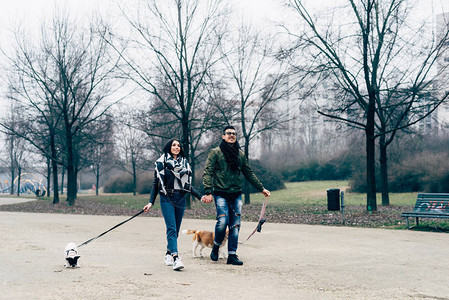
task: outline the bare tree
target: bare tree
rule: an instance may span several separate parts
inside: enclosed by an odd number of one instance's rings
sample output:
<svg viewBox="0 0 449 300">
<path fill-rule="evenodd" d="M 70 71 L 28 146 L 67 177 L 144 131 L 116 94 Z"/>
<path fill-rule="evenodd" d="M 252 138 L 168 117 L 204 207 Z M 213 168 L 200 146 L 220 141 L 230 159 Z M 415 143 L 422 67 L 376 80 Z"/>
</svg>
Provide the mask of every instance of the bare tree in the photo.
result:
<svg viewBox="0 0 449 300">
<path fill-rule="evenodd" d="M 198 128 L 194 114 L 199 105 L 205 98 L 201 97 L 206 76 L 218 59 L 218 46 L 226 29 L 226 19 L 224 13 L 224 1 L 218 0 L 209 1 L 189 0 L 171 0 L 163 2 L 153 0 L 139 1 L 138 9 L 133 13 L 123 10 L 126 19 L 133 29 L 132 38 L 126 38 L 130 52 L 123 51 L 116 42 L 109 40 L 126 63 L 128 68 L 122 70 L 127 77 L 134 82 L 149 95 L 148 100 L 153 101 L 168 111 L 172 116 L 171 120 L 179 124 L 181 131 L 181 141 L 186 156 L 191 163 L 193 173 L 196 164 L 191 159 L 191 147 L 192 129 Z M 189 200 L 186 207 L 190 206 Z"/>
<path fill-rule="evenodd" d="M 7 151 L 9 155 L 8 160 L 9 162 L 8 167 L 10 175 L 10 195 L 13 195 L 15 190 L 14 186 L 14 182 L 16 171 L 16 167 L 14 163 L 14 145 L 15 145 L 14 141 L 14 137 L 13 135 L 9 135 L 6 140 L 7 142 Z"/>
<path fill-rule="evenodd" d="M 118 159 L 116 163 L 117 167 L 122 170 L 131 175 L 133 179 L 133 195 L 136 195 L 136 192 L 138 175 L 144 171 L 143 167 L 146 163 L 145 157 L 149 156 L 146 150 L 149 143 L 148 142 L 146 134 L 140 130 L 126 124 L 119 122 L 116 131 L 117 131 L 116 144 L 116 155 Z"/>
<path fill-rule="evenodd" d="M 17 192 L 17 196 L 20 196 L 20 183 L 25 156 L 25 147 L 24 140 L 12 134 L 7 134 L 6 141 L 6 147 L 9 155 L 8 160 L 9 164 L 10 182 L 10 196 Z"/>
<path fill-rule="evenodd" d="M 391 144 L 398 132 L 403 130 L 429 117 L 440 105 L 446 101 L 449 95 L 447 85 L 449 81 L 448 70 L 449 65 L 443 61 L 449 52 L 448 44 L 449 40 L 449 20 L 443 17 L 440 25 L 435 34 L 430 35 L 431 30 L 426 30 L 425 23 L 411 34 L 407 35 L 407 39 L 401 36 L 400 25 L 394 26 L 395 32 L 391 32 L 396 38 L 396 43 L 386 48 L 388 60 L 384 64 L 379 80 L 381 87 L 378 91 L 377 97 L 376 124 L 379 140 L 382 199 L 382 206 L 390 205 L 389 193 L 387 147 Z M 400 67 L 390 68 L 389 65 L 396 65 L 398 61 L 405 61 L 409 59 L 413 56 L 413 62 Z M 407 17 L 407 11 L 402 11 L 402 17 L 396 18 L 402 23 Z"/>
<path fill-rule="evenodd" d="M 95 125 L 94 132 L 90 132 L 90 142 L 86 150 L 90 153 L 90 157 L 87 161 L 91 168 L 94 174 L 96 179 L 95 190 L 97 197 L 99 193 L 100 177 L 110 171 L 115 165 L 114 144 L 113 137 L 114 139 L 113 124 L 112 117 L 108 116 L 105 118 L 103 118 L 102 122 L 96 126 Z"/>
<path fill-rule="evenodd" d="M 40 95 L 33 92 L 32 88 L 28 89 L 21 81 L 26 79 L 20 74 L 16 77 L 10 75 L 10 91 L 8 95 L 11 105 L 11 111 L 26 111 L 26 114 L 22 113 L 19 121 L 13 123 L 3 120 L 0 124 L 3 128 L 13 136 L 24 139 L 41 152 L 44 157 L 47 157 L 49 167 L 47 172 L 48 188 L 47 192 L 50 193 L 50 173 L 53 173 L 53 185 L 54 191 L 53 204 L 59 203 L 58 184 L 58 164 L 62 164 L 58 159 L 61 150 L 57 138 L 59 131 L 60 119 L 60 115 L 58 115 L 56 107 L 51 99 L 45 96 L 44 99 L 39 98 Z M 13 67 L 12 72 L 18 70 Z"/>
<path fill-rule="evenodd" d="M 377 210 L 375 171 L 375 140 L 379 135 L 383 139 L 387 133 L 394 138 L 394 131 L 413 124 L 420 120 L 411 117 L 410 111 L 406 107 L 415 109 L 420 94 L 426 93 L 430 86 L 429 83 L 438 78 L 431 75 L 431 71 L 435 66 L 436 58 L 441 55 L 446 37 L 434 41 L 426 39 L 417 44 L 412 35 L 418 34 L 420 29 L 409 25 L 407 17 L 410 11 L 409 2 L 404 0 L 391 0 L 387 1 L 369 0 L 359 1 L 347 0 L 347 5 L 336 7 L 336 11 L 331 15 L 327 15 L 318 21 L 308 11 L 300 0 L 290 0 L 289 4 L 308 28 L 301 34 L 290 33 L 296 37 L 298 43 L 292 48 L 304 50 L 301 54 L 309 60 L 308 68 L 304 63 L 304 69 L 312 74 L 320 73 L 336 82 L 338 101 L 330 103 L 328 107 L 319 112 L 323 115 L 347 123 L 351 126 L 364 130 L 366 143 L 367 203 L 367 210 Z M 387 110 L 397 117 L 387 128 L 378 120 L 387 116 Z M 393 105 L 387 99 L 395 99 L 405 90 L 411 91 L 407 97 L 403 97 Z M 345 21 L 333 22 L 344 15 Z M 387 95 L 396 95 L 391 98 Z M 415 96 L 410 97 L 414 92 Z"/>
<path fill-rule="evenodd" d="M 214 141 L 207 138 L 208 133 L 217 128 L 221 128 L 226 122 L 222 114 L 223 98 L 217 97 L 213 94 L 214 87 L 221 81 L 215 77 L 213 81 L 210 72 L 204 80 L 205 89 L 196 95 L 197 103 L 191 114 L 189 141 L 191 167 L 194 173 L 198 164 L 207 153 L 211 145 Z M 139 110 L 134 108 L 134 112 L 129 112 L 128 125 L 141 130 L 146 133 L 150 142 L 147 147 L 155 153 L 159 153 L 167 140 L 180 137 L 182 136 L 182 125 L 172 113 L 172 110 L 162 105 L 156 101 Z M 166 84 L 166 93 L 170 92 L 171 86 Z M 172 107 L 177 105 L 173 101 L 169 101 Z M 163 78 L 161 78 L 161 83 L 163 82 Z M 187 206 L 189 209 L 189 202 Z"/>
<path fill-rule="evenodd" d="M 61 147 L 64 151 L 64 159 L 56 158 L 52 155 L 47 155 L 60 164 L 64 163 L 67 170 L 68 184 L 67 201 L 69 205 L 74 205 L 77 194 L 77 177 L 78 167 L 77 162 L 78 144 L 82 138 L 82 129 L 93 123 L 107 112 L 112 104 L 106 100 L 121 85 L 116 82 L 114 88 L 110 85 L 117 62 L 112 60 L 108 54 L 108 45 L 97 30 L 99 26 L 93 23 L 87 28 L 79 26 L 66 15 L 61 13 L 54 16 L 51 24 L 43 23 L 38 40 L 34 42 L 26 36 L 16 35 L 15 53 L 8 55 L 11 63 L 11 76 L 19 80 L 11 83 L 15 88 L 17 99 L 27 106 L 29 115 L 42 117 L 47 123 L 49 115 L 53 117 L 52 125 L 47 128 L 58 128 L 63 140 Z M 59 126 L 55 127 L 55 116 L 57 116 Z M 39 148 L 32 138 L 27 139 Z M 48 150 L 41 147 L 43 153 Z"/>
<path fill-rule="evenodd" d="M 277 59 L 275 52 L 274 38 L 268 36 L 264 37 L 258 32 L 247 26 L 241 26 L 235 39 L 223 45 L 221 49 L 224 63 L 229 74 L 228 82 L 228 91 L 225 95 L 230 99 L 218 104 L 218 106 L 227 106 L 235 108 L 233 115 L 228 116 L 229 122 L 237 121 L 241 130 L 244 143 L 245 158 L 249 159 L 251 141 L 261 133 L 275 128 L 289 121 L 288 114 L 280 105 L 276 105 L 278 101 L 286 97 L 289 92 L 288 85 L 287 69 L 282 61 Z M 250 194 L 248 182 L 244 180 L 245 204 L 250 204 Z M 220 111 L 225 112 L 222 108 Z"/>
<path fill-rule="evenodd" d="M 9 189 L 12 196 L 15 192 L 18 198 L 21 192 L 22 175 L 30 166 L 30 159 L 31 153 L 29 147 L 29 145 L 26 140 L 10 132 L 6 134 L 6 149 L 9 155 L 8 160 L 10 176 L 10 185 Z M 18 124 L 16 122 L 16 127 Z"/>
<path fill-rule="evenodd" d="M 26 140 L 20 136 L 16 135 L 12 129 L 20 130 L 24 124 L 24 119 L 25 115 L 22 107 L 16 103 L 11 102 L 10 104 L 9 111 L 2 121 L 6 126 L 3 126 L 3 131 L 5 135 L 6 144 L 5 144 L 8 155 L 8 161 L 10 176 L 10 194 L 12 195 L 16 192 L 18 197 L 20 194 L 20 184 L 23 167 L 26 162 Z M 15 186 L 15 182 L 17 182 L 17 186 Z M 10 95 L 7 96 L 11 99 Z"/>
<path fill-rule="evenodd" d="M 18 198 L 20 196 L 21 184 L 22 174 L 27 161 L 26 156 L 27 155 L 26 150 L 26 142 L 24 139 L 17 137 L 16 136 L 13 140 L 14 144 L 15 144 L 13 149 L 14 149 L 12 153 L 13 154 L 12 158 L 13 164 L 15 167 L 17 171 L 17 176 L 16 180 L 17 184 L 17 194 Z"/>
</svg>

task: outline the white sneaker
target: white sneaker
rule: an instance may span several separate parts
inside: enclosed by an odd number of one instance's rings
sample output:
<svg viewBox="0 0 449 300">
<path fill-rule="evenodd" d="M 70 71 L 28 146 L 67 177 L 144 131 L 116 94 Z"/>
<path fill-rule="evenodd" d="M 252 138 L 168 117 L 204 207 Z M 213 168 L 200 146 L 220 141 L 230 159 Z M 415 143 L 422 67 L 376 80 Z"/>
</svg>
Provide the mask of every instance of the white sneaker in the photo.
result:
<svg viewBox="0 0 449 300">
<path fill-rule="evenodd" d="M 170 254 L 166 254 L 165 257 L 164 261 L 166 266 L 173 266 L 173 258 Z"/>
<path fill-rule="evenodd" d="M 174 260 L 173 265 L 173 270 L 180 270 L 184 268 L 184 265 L 179 257 L 178 257 Z"/>
</svg>

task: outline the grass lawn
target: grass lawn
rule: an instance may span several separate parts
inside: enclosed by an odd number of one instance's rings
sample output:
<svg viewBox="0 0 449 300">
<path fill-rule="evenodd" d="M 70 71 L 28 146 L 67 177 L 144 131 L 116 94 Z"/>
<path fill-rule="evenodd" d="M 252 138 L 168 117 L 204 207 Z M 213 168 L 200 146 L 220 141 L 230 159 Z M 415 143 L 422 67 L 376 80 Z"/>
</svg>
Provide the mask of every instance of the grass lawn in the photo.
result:
<svg viewBox="0 0 449 300">
<path fill-rule="evenodd" d="M 289 182 L 285 183 L 286 189 L 272 192 L 270 199 L 270 204 L 282 204 L 305 205 L 327 205 L 327 190 L 337 188 L 344 192 L 344 197 L 345 205 L 366 205 L 366 194 L 345 192 L 350 188 L 348 181 L 308 181 L 306 182 Z M 413 207 L 416 199 L 417 193 L 390 193 L 390 205 L 395 206 L 408 206 Z M 261 204 L 263 200 L 263 195 L 259 194 L 254 194 L 250 200 Z M 379 207 L 381 204 L 381 194 L 377 194 L 377 203 Z"/>
<path fill-rule="evenodd" d="M 337 188 L 345 192 L 345 205 L 366 205 L 366 194 L 362 193 L 350 193 L 345 191 L 349 188 L 348 181 L 308 181 L 306 182 L 289 182 L 285 183 L 286 189 L 272 192 L 269 201 L 270 205 L 291 205 L 295 206 L 310 205 L 327 205 L 327 189 L 333 189 Z M 122 194 L 101 194 L 98 196 L 91 194 L 78 193 L 78 197 L 88 200 L 97 201 L 105 204 L 116 205 L 133 209 L 137 209 L 143 207 L 148 201 L 150 195 L 138 195 L 134 196 L 130 193 Z M 393 206 L 408 206 L 413 207 L 416 199 L 417 193 L 390 193 L 390 204 Z M 257 193 L 251 195 L 251 203 L 263 204 L 264 199 L 263 194 Z M 379 207 L 381 204 L 381 195 L 377 194 L 377 201 Z M 21 195 L 21 199 L 27 197 L 34 198 L 34 195 Z M 66 196 L 61 194 L 60 201 L 64 203 Z M 45 197 L 41 199 L 51 201 L 53 197 Z M 0 197 L 17 197 L 5 194 Z"/>
</svg>

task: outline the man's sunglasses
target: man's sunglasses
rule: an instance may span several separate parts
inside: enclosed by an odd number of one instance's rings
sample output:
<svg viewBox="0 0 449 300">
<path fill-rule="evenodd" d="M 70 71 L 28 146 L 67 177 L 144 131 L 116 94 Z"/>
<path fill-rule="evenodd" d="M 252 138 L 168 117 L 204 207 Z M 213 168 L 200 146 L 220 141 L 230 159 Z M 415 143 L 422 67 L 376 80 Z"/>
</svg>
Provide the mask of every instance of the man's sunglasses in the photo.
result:
<svg viewBox="0 0 449 300">
<path fill-rule="evenodd" d="M 236 136 L 238 134 L 235 132 L 225 132 L 226 135 L 232 135 Z"/>
</svg>

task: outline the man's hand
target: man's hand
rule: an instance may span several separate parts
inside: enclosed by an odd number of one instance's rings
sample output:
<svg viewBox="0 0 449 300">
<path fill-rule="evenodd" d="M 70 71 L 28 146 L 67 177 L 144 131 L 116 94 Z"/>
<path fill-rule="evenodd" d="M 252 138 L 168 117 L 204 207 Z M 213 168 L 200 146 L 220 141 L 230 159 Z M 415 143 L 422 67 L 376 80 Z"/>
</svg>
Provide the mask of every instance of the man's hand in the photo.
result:
<svg viewBox="0 0 449 300">
<path fill-rule="evenodd" d="M 209 204 L 213 201 L 213 197 L 210 193 L 209 195 L 205 195 L 202 197 L 202 201 L 207 204 Z"/>
<path fill-rule="evenodd" d="M 149 203 L 143 207 L 144 212 L 148 212 L 151 207 L 153 206 L 151 205 L 153 204 Z"/>
<path fill-rule="evenodd" d="M 270 191 L 269 191 L 266 189 L 265 188 L 262 192 L 262 193 L 265 197 L 269 197 L 271 195 Z"/>
</svg>

